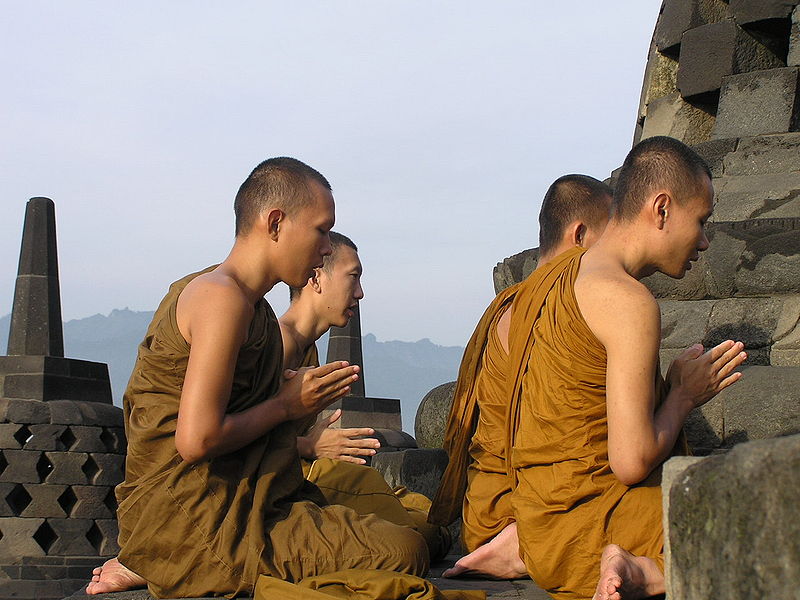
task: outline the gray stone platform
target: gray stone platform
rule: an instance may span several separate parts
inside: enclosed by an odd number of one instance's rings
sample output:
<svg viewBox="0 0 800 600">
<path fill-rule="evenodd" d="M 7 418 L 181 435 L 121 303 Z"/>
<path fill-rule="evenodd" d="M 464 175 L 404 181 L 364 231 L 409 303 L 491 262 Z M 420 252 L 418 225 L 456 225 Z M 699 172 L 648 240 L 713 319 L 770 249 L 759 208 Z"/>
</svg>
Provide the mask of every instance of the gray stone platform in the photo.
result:
<svg viewBox="0 0 800 600">
<path fill-rule="evenodd" d="M 547 600 L 551 598 L 529 579 L 512 581 L 506 580 L 499 581 L 471 578 L 447 579 L 441 577 L 442 572 L 453 565 L 460 556 L 452 555 L 432 566 L 428 579 L 441 589 L 482 590 L 487 591 L 487 599 Z M 89 596 L 82 589 L 70 596 L 64 600 L 152 600 L 151 596 L 144 590 Z M 204 598 L 195 600 L 213 600 Z"/>
</svg>

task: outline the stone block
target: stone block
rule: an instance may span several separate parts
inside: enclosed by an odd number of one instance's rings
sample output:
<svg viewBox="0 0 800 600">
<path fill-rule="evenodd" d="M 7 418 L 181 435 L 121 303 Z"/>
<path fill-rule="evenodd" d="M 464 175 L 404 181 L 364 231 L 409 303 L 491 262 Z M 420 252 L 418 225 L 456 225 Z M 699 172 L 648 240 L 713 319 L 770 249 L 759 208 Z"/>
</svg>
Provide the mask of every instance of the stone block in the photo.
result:
<svg viewBox="0 0 800 600">
<path fill-rule="evenodd" d="M 702 340 L 708 328 L 709 319 L 716 301 L 711 300 L 687 301 L 663 300 L 659 302 L 661 310 L 661 348 L 683 349 Z"/>
<path fill-rule="evenodd" d="M 41 478 L 40 472 L 42 469 L 39 463 L 43 453 L 37 451 L 17 450 L 6 449 L 2 451 L 3 460 L 7 463 L 0 476 L 0 482 L 27 483 L 41 483 Z"/>
<path fill-rule="evenodd" d="M 800 133 L 786 133 L 744 138 L 739 141 L 736 151 L 726 154 L 724 158 L 724 174 L 732 176 L 774 174 L 800 171 Z M 714 140 L 715 143 L 730 140 Z"/>
<path fill-rule="evenodd" d="M 101 437 L 105 444 L 107 452 L 126 455 L 127 447 L 127 442 L 124 429 L 123 427 L 104 427 Z M 391 416 L 393 411 L 379 411 Z M 397 404 L 397 413 L 399 416 L 399 404 Z M 398 402 L 393 400 L 390 402 Z"/>
<path fill-rule="evenodd" d="M 496 294 L 514 284 L 522 281 L 530 275 L 536 267 L 538 263 L 538 248 L 534 248 L 523 251 L 505 259 L 496 265 L 493 271 L 493 278 Z"/>
<path fill-rule="evenodd" d="M 442 448 L 448 415 L 453 399 L 453 395 L 455 388 L 455 382 L 448 382 L 433 388 L 422 400 L 418 408 L 415 420 L 415 437 L 419 448 Z"/>
<path fill-rule="evenodd" d="M 46 482 L 50 484 L 68 484 L 70 485 L 87 483 L 87 476 L 83 468 L 87 460 L 88 455 L 84 453 L 72 452 L 45 452 L 44 454 L 52 465 L 52 470 L 46 478 Z"/>
<path fill-rule="evenodd" d="M 40 518 L 21 518 L 5 517 L 0 519 L 0 532 L 2 536 L 0 540 L 0 563 L 7 564 L 19 564 L 21 556 L 43 556 L 45 553 L 34 537 L 38 530 L 45 520 Z"/>
<path fill-rule="evenodd" d="M 97 528 L 91 519 L 64 518 L 58 519 L 47 519 L 47 523 L 55 534 L 55 538 L 46 553 L 53 556 L 69 555 L 76 555 L 80 556 L 97 555 L 97 550 L 88 539 L 88 535 Z"/>
<path fill-rule="evenodd" d="M 375 429 L 374 437 L 379 441 L 383 450 L 390 450 L 412 448 L 417 448 L 416 440 L 410 435 L 401 431 L 390 429 Z M 119 468 L 119 475 L 123 474 L 122 468 Z M 124 468 L 124 461 L 122 464 Z"/>
<path fill-rule="evenodd" d="M 115 517 L 116 513 L 116 500 L 114 496 L 113 488 L 109 486 L 81 486 L 75 485 L 70 487 L 78 499 L 72 511 L 71 516 L 80 518 L 101 519 L 110 519 Z"/>
<path fill-rule="evenodd" d="M 713 134 L 714 138 L 744 137 L 797 131 L 800 112 L 798 105 L 798 67 L 784 67 L 733 75 L 724 79 L 721 91 L 716 123 Z"/>
<path fill-rule="evenodd" d="M 754 295 L 768 293 L 785 293 L 789 291 L 797 291 L 800 278 L 800 231 L 786 231 L 763 236 L 750 242 L 740 260 L 735 279 L 735 285 L 738 295 Z"/>
<path fill-rule="evenodd" d="M 27 507 L 23 510 L 19 516 L 26 517 L 39 517 L 43 518 L 58 517 L 62 518 L 69 516 L 69 511 L 61 504 L 65 501 L 61 499 L 67 489 L 67 485 L 25 484 L 24 488 L 31 500 Z"/>
<path fill-rule="evenodd" d="M 721 456 L 710 457 L 682 471 L 669 490 L 669 509 L 665 517 L 665 533 L 670 545 L 667 586 L 668 597 L 678 600 L 693 598 L 757 598 L 786 599 L 795 598 L 800 585 L 800 522 L 797 518 L 797 500 L 800 494 L 800 435 L 744 444 Z"/>
<path fill-rule="evenodd" d="M 46 403 L 36 400 L 32 400 L 0 398 L 0 421 L 24 424 L 41 423 L 46 423 L 50 422 L 50 410 Z"/>
<path fill-rule="evenodd" d="M 728 139 L 719 139 L 711 140 L 694 145 L 693 148 L 707 163 L 711 171 L 713 178 L 718 178 L 722 176 L 725 170 L 725 161 L 728 156 L 736 151 L 740 140 L 733 138 Z"/>
<path fill-rule="evenodd" d="M 101 485 L 116 486 L 124 480 L 125 455 L 105 453 L 92 453 L 89 457 L 97 467 L 97 471 L 91 478 L 90 483 L 97 485 Z M 389 439 L 388 432 L 393 430 L 376 430 L 384 433 L 384 439 Z M 85 473 L 89 470 L 84 468 Z M 401 432 L 394 432 L 400 435 Z M 393 437 L 391 441 L 396 441 Z"/>
<path fill-rule="evenodd" d="M 99 550 L 100 556 L 116 556 L 119 552 L 120 548 L 117 542 L 119 533 L 117 518 L 111 519 L 97 519 L 95 522 L 102 535 L 103 540 Z"/>
<path fill-rule="evenodd" d="M 685 101 L 677 91 L 669 95 L 653 100 L 647 106 L 642 132 L 641 139 L 663 135 L 679 139 L 690 145 L 697 144 L 708 141 L 711 136 L 715 121 L 714 115 Z"/>
<path fill-rule="evenodd" d="M 772 346 L 770 357 L 770 364 L 777 366 L 789 366 L 800 367 L 800 314 L 785 310 L 780 317 L 776 330 L 782 333 Z"/>
<path fill-rule="evenodd" d="M 714 93 L 721 88 L 724 77 L 756 70 L 771 69 L 783 66 L 783 61 L 757 39 L 737 25 L 733 20 L 728 19 L 691 29 L 684 34 L 682 39 L 677 77 L 677 87 L 683 97 L 687 98 Z M 725 131 L 726 135 L 722 135 L 720 131 L 715 137 L 722 138 L 738 137 L 739 133 Z"/>
<path fill-rule="evenodd" d="M 711 218 L 714 222 L 735 221 L 744 221 L 750 219 L 783 218 L 800 218 L 800 173 L 783 173 L 747 176 L 727 176 L 715 182 L 716 199 L 714 212 Z"/>
<path fill-rule="evenodd" d="M 15 423 L 0 423 L 0 448 L 17 449 L 22 449 L 27 441 L 31 436 L 28 426 Z"/>
<path fill-rule="evenodd" d="M 676 92 L 676 78 L 678 64 L 676 60 L 659 52 L 656 46 L 655 42 L 651 42 L 640 99 L 637 122 L 642 122 L 646 114 L 647 106 L 651 101 Z M 641 139 L 641 130 L 634 140 L 634 145 Z"/>
<path fill-rule="evenodd" d="M 44 424 L 33 424 L 28 427 L 32 435 L 25 445 L 25 449 L 30 450 L 41 450 L 45 451 L 66 450 L 66 448 L 60 437 L 64 434 L 66 428 L 60 425 Z"/>
<path fill-rule="evenodd" d="M 789 18 L 798 2 L 797 0 L 730 0 L 730 8 L 733 16 L 736 22 L 743 25 L 763 21 L 777 19 L 785 19 Z"/>
<path fill-rule="evenodd" d="M 0 517 L 11 517 L 18 516 L 17 511 L 12 505 L 16 504 L 12 500 L 10 503 L 7 497 L 13 492 L 15 487 L 20 484 L 5 482 L 0 484 Z"/>
<path fill-rule="evenodd" d="M 800 367 L 754 366 L 742 368 L 743 376 L 738 382 L 722 391 L 718 396 L 724 407 L 724 428 L 723 445 L 729 447 L 741 442 L 800 433 Z"/>
<path fill-rule="evenodd" d="M 65 449 L 73 451 L 84 452 L 105 452 L 109 451 L 101 437 L 104 428 L 97 426 L 73 425 L 68 427 L 70 444 Z"/>
<path fill-rule="evenodd" d="M 447 465 L 448 459 L 445 450 L 424 448 L 380 453 L 373 457 L 372 466 L 382 474 L 391 487 L 404 486 L 414 492 L 420 493 L 431 499 L 435 494 L 442 476 Z"/>
<path fill-rule="evenodd" d="M 694 455 L 706 455 L 723 446 L 725 431 L 725 407 L 723 402 L 720 398 L 716 397 L 690 413 L 684 427 L 685 435 Z"/>
<path fill-rule="evenodd" d="M 675 51 L 676 47 L 680 45 L 683 34 L 689 30 L 702 25 L 715 22 L 725 18 L 727 12 L 725 3 L 720 0 L 665 0 L 654 34 L 654 40 L 657 47 L 661 52 L 668 52 Z"/>
<path fill-rule="evenodd" d="M 787 66 L 796 66 L 800 65 L 800 7 L 796 7 L 792 12 L 790 26 L 789 45 L 787 53 Z"/>
</svg>

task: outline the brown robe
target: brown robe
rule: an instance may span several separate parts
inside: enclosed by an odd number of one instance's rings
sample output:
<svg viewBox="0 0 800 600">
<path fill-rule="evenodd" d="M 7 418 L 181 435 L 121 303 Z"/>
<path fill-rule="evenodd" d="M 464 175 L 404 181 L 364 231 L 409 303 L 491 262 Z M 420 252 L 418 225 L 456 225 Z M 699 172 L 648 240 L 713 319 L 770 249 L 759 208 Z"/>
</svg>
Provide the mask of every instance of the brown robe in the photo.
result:
<svg viewBox="0 0 800 600">
<path fill-rule="evenodd" d="M 324 495 L 328 503 L 346 506 L 363 515 L 373 514 L 394 524 L 410 527 L 422 535 L 425 540 L 432 562 L 446 557 L 452 541 L 448 528 L 427 523 L 427 516 L 431 501 L 424 495 L 412 492 L 403 487 L 392 489 L 378 471 L 368 466 L 326 458 L 312 460 L 302 459 L 303 472 L 307 480 L 315 484 Z M 307 349 L 300 367 L 319 367 L 318 352 L 315 343 Z M 299 430 L 306 434 L 316 418 L 312 416 L 309 420 L 299 424 Z"/>
<path fill-rule="evenodd" d="M 513 300 L 519 285 L 515 285 L 501 292 L 486 309 L 467 345 L 462 361 L 445 431 L 444 448 L 448 453 L 449 462 L 429 514 L 429 520 L 434 523 L 448 524 L 463 516 L 462 539 L 469 553 L 489 541 L 514 520 L 510 503 L 511 482 L 507 472 L 504 438 L 508 397 L 506 386 L 508 357 L 501 345 L 496 330 L 497 322 Z"/>
<path fill-rule="evenodd" d="M 521 555 L 533 580 L 557 599 L 591 598 L 598 580 L 600 556 L 604 546 L 614 542 L 636 555 L 649 557 L 663 566 L 662 547 L 660 468 L 645 481 L 632 487 L 622 484 L 612 472 L 608 460 L 605 388 L 606 352 L 581 316 L 573 291 L 584 250 L 576 248 L 561 255 L 525 281 L 514 299 L 510 341 L 510 401 L 507 443 L 511 447 L 510 462 L 517 483 L 511 499 L 518 526 Z"/>
<path fill-rule="evenodd" d="M 252 595 L 259 575 L 264 574 L 289 582 L 350 568 L 385 569 L 422 576 L 427 570 L 428 554 L 422 537 L 410 528 L 397 526 L 372 516 L 362 516 L 344 506 L 327 506 L 321 491 L 304 479 L 296 446 L 296 423 L 285 422 L 236 452 L 191 465 L 183 461 L 176 451 L 174 437 L 180 397 L 190 348 L 176 326 L 177 297 L 198 272 L 173 284 L 156 312 L 140 349 L 124 400 L 128 452 L 125 480 L 117 489 L 120 536 L 120 562 L 146 579 L 152 595 L 161 598 Z M 267 399 L 278 391 L 282 373 L 282 344 L 277 319 L 265 300 L 258 301 L 247 337 L 237 357 L 228 412 L 241 412 Z"/>
</svg>

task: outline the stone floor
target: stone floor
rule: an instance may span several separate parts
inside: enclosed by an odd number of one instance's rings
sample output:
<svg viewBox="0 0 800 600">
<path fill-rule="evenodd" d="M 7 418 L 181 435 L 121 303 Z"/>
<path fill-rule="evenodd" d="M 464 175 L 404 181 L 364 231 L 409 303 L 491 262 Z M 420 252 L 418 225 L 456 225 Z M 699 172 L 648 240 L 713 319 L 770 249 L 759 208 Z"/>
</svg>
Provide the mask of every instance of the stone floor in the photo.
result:
<svg viewBox="0 0 800 600">
<path fill-rule="evenodd" d="M 458 556 L 453 555 L 433 565 L 428 578 L 441 589 L 486 590 L 488 599 L 546 600 L 550 597 L 530 580 L 498 581 L 468 578 L 454 579 L 447 579 L 441 578 L 441 574 L 444 570 L 453 565 Z M 144 590 L 89 596 L 81 590 L 64 600 L 152 600 L 151 596 Z"/>
</svg>

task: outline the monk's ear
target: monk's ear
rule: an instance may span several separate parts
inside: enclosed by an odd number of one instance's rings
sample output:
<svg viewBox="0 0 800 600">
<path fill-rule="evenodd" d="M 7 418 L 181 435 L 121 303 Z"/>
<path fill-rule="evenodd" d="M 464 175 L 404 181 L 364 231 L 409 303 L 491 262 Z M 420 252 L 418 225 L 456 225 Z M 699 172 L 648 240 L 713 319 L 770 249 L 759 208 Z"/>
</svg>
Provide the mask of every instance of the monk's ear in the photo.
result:
<svg viewBox="0 0 800 600">
<path fill-rule="evenodd" d="M 280 230 L 285 220 L 285 214 L 281 209 L 274 208 L 267 211 L 263 211 L 260 216 L 260 219 L 263 220 L 267 235 L 274 241 L 277 241 Z"/>
<path fill-rule="evenodd" d="M 576 227 L 574 231 L 573 240 L 574 245 L 585 248 L 586 239 L 588 228 L 585 223 L 579 222 Z"/>
<path fill-rule="evenodd" d="M 650 209 L 650 217 L 658 229 L 662 229 L 664 228 L 669 217 L 669 212 L 672 206 L 672 199 L 670 194 L 666 192 L 660 192 L 652 198 Z"/>
<path fill-rule="evenodd" d="M 322 287 L 320 281 L 321 269 L 315 267 L 314 274 L 309 278 L 308 283 L 312 290 L 318 294 L 322 292 Z"/>
<path fill-rule="evenodd" d="M 567 243 L 570 246 L 581 246 L 586 234 L 587 229 L 584 223 L 580 221 L 575 221 L 567 225 L 562 241 Z"/>
</svg>

